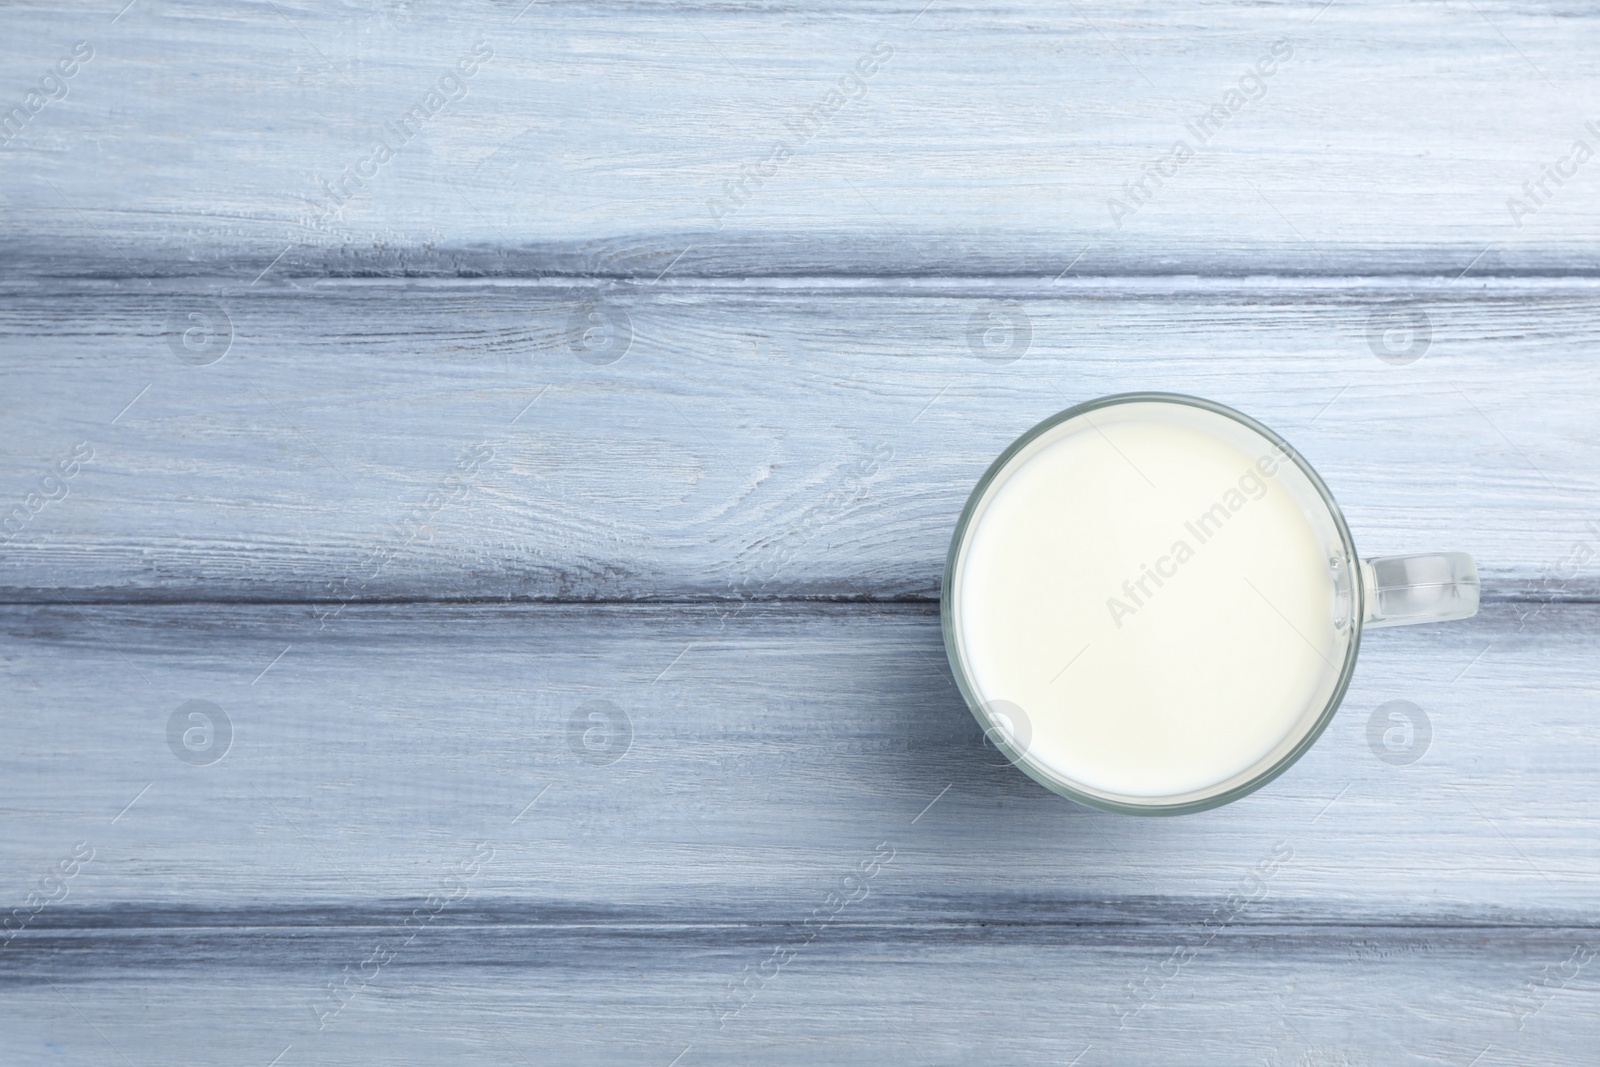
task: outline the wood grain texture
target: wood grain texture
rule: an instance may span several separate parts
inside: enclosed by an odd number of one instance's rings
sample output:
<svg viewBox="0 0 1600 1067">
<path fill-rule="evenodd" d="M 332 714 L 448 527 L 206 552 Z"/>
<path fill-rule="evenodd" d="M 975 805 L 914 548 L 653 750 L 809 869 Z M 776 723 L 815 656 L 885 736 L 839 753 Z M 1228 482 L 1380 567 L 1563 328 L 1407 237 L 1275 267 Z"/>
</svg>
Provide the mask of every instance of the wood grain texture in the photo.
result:
<svg viewBox="0 0 1600 1067">
<path fill-rule="evenodd" d="M 4 107 L 13 107 L 78 39 L 95 54 L 4 148 L 0 164 L 15 274 L 238 272 L 244 281 L 276 260 L 277 273 L 660 273 L 744 274 L 809 272 L 1057 274 L 1074 261 L 1082 273 L 1301 271 L 1309 273 L 1595 271 L 1600 223 L 1593 162 L 1576 165 L 1574 141 L 1600 146 L 1586 124 L 1600 121 L 1600 13 L 1587 6 L 1529 8 L 1500 2 L 1220 4 L 1181 14 L 1159 4 L 1013 2 L 976 8 L 945 4 L 466 3 L 450 5 L 167 2 L 66 11 L 51 5 L 8 3 L 0 61 L 13 74 Z M 1293 54 L 1203 141 L 1187 125 L 1222 104 L 1280 38 Z M 405 138 L 388 132 L 480 43 L 494 53 Z M 1182 138 L 1195 152 L 1119 224 L 1109 206 Z M 880 41 L 893 55 L 836 101 L 828 97 Z M 709 206 L 754 169 L 736 212 Z M 1560 160 L 1571 175 L 1556 185 L 1543 171 Z M 395 157 L 378 163 L 373 146 L 386 136 Z M 345 183 L 340 207 L 323 184 Z"/>
<path fill-rule="evenodd" d="M 1600 162 L 1578 155 L 1600 146 L 1600 9 L 1486 3 L 1002 4 L 459 3 L 115 0 L 101 9 L 0 1 L 0 713 L 0 1064 L 704 1063 L 1590 1065 L 1600 1024 L 1594 636 L 1600 632 L 1594 352 L 1600 337 Z M 1486 576 L 1486 610 L 1469 623 L 1369 633 L 1347 701 L 1323 738 L 1288 774 L 1238 804 L 1174 820 L 1092 813 L 1045 792 L 988 749 L 948 678 L 934 603 L 950 527 L 980 471 L 1017 433 L 1069 403 L 1134 388 L 1193 392 L 1237 406 L 1288 436 L 1325 475 L 1366 554 L 1466 549 Z M 1409 765 L 1380 758 L 1387 701 L 1413 701 L 1431 725 Z M 1283 41 L 1265 90 L 1202 137 L 1190 126 Z"/>
<path fill-rule="evenodd" d="M 1241 803 L 1181 819 L 1132 819 L 1083 811 L 1038 787 L 989 750 L 947 677 L 935 613 L 917 605 L 771 607 L 353 606 L 323 627 L 307 606 L 103 606 L 6 608 L 8 690 L 35 713 L 15 715 L 0 782 L 8 826 L 0 891 L 14 898 L 79 839 L 97 849 L 70 902 L 104 908 L 127 902 L 197 907 L 365 906 L 414 894 L 482 840 L 497 850 L 475 890 L 566 910 L 636 908 L 729 918 L 780 919 L 886 839 L 916 874 L 873 896 L 896 919 L 981 918 L 986 902 L 1218 900 L 1282 840 L 1296 853 L 1271 882 L 1273 906 L 1299 918 L 1586 922 L 1600 881 L 1593 850 L 1600 805 L 1590 787 L 1600 748 L 1592 727 L 1594 605 L 1565 605 L 1523 618 L 1515 605 L 1496 605 L 1474 622 L 1368 634 L 1351 692 L 1329 732 L 1289 774 Z M 194 767 L 176 759 L 165 729 L 186 700 L 214 701 L 232 725 L 232 745 L 220 763 Z M 1433 724 L 1419 763 L 1397 767 L 1375 757 L 1367 732 L 1380 704 L 1410 699 Z M 632 726 L 590 737 L 608 763 L 585 759 L 571 730 L 590 730 L 591 701 L 608 701 Z"/>
<path fill-rule="evenodd" d="M 1312 753 L 1266 790 L 1223 809 L 1175 820 L 1138 820 L 1081 810 L 999 763 L 942 675 L 936 617 L 916 605 L 771 607 L 354 606 L 322 632 L 305 606 L 88 606 L 82 611 L 15 606 L 4 611 L 7 691 L 36 712 L 13 716 L 0 776 L 0 895 L 17 904 L 80 841 L 93 850 L 67 888 L 0 951 L 6 1061 L 167 1062 L 326 1062 L 496 1061 L 680 1062 L 1045 1062 L 1128 1063 L 1157 1052 L 1179 1063 L 1465 1063 L 1492 1045 L 1492 1063 L 1582 1063 L 1593 1037 L 1594 862 L 1593 605 L 1560 605 L 1526 619 L 1498 604 L 1472 623 L 1371 634 L 1344 710 Z M 1418 763 L 1392 767 L 1368 749 L 1367 723 L 1378 703 L 1399 696 L 1426 707 L 1434 737 Z M 188 698 L 216 701 L 232 725 L 231 749 L 207 767 L 180 762 L 165 735 L 168 716 Z M 599 699 L 628 715 L 632 739 L 587 762 L 573 746 L 572 717 Z M 849 882 L 872 856 L 888 856 L 870 878 Z M 365 974 L 333 1000 L 325 987 Z M 362 966 L 383 945 L 393 959 Z"/>
<path fill-rule="evenodd" d="M 427 599 L 936 598 L 950 531 L 966 495 L 992 457 L 1028 426 L 1073 402 L 1138 388 L 1194 393 L 1234 405 L 1284 433 L 1328 479 L 1364 552 L 1472 551 L 1496 597 L 1597 597 L 1594 351 L 1600 335 L 1596 285 L 1580 278 L 1453 285 L 1447 281 L 1165 281 L 857 282 L 604 284 L 348 282 L 256 289 L 106 283 L 15 288 L 0 297 L 0 351 L 9 364 L 0 459 L 8 510 L 82 441 L 94 456 L 0 551 L 0 588 L 8 599 Z M 1375 356 L 1371 331 L 1389 314 L 1421 316 L 1420 361 L 1396 367 Z M 191 366 L 173 354 L 184 311 L 232 323 Z M 615 324 L 616 362 L 597 366 L 579 340 L 592 312 Z"/>
<path fill-rule="evenodd" d="M 674 934 L 590 925 L 566 931 L 513 923 L 481 929 L 442 923 L 420 937 L 320 1032 L 314 1010 L 326 984 L 363 959 L 384 929 L 257 929 L 250 932 L 122 931 L 52 938 L 29 982 L 4 982 L 9 1021 L 0 1046 L 17 1063 L 144 1063 L 279 1064 L 439 1063 L 749 1064 L 1098 1064 L 1172 1063 L 1195 1067 L 1234 1062 L 1290 1067 L 1468 1064 L 1580 1067 L 1591 1062 L 1596 990 L 1591 968 L 1559 990 L 1536 985 L 1595 937 L 1594 929 L 1494 931 L 1239 927 L 1219 936 L 1146 1008 L 1120 1028 L 1124 982 L 1196 940 L 1195 927 L 1181 923 L 1105 938 L 1092 928 L 828 929 L 796 956 L 738 1015 L 718 1028 L 729 984 L 756 967 L 793 932 L 782 927 L 708 929 Z M 64 976 L 86 957 L 103 961 L 91 974 Z"/>
</svg>

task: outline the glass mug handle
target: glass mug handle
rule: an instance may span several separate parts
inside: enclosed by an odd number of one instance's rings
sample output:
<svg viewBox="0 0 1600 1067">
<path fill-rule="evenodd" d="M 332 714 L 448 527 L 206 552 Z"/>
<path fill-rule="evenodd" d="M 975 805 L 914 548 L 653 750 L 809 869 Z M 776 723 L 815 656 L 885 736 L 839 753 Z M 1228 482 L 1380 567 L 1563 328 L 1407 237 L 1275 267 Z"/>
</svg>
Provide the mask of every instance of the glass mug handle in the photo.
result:
<svg viewBox="0 0 1600 1067">
<path fill-rule="evenodd" d="M 1465 619 L 1474 616 L 1479 609 L 1480 581 L 1474 561 L 1468 553 L 1454 552 L 1383 557 L 1362 560 L 1359 567 L 1365 595 L 1364 629 Z"/>
</svg>

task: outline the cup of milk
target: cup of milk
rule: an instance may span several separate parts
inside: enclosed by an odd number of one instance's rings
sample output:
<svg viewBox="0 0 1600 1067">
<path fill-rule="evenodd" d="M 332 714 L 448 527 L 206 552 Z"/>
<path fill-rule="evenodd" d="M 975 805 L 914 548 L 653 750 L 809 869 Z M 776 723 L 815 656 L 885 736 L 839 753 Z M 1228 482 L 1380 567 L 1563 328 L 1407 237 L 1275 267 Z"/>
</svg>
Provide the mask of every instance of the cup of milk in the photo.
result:
<svg viewBox="0 0 1600 1067">
<path fill-rule="evenodd" d="M 1479 581 L 1472 557 L 1462 553 L 1360 559 L 1337 503 L 1315 470 L 1278 435 L 1237 410 L 1192 396 L 1133 392 L 1105 397 L 1065 410 L 1027 431 L 995 460 L 973 490 L 956 526 L 944 575 L 941 608 L 945 645 L 957 684 L 988 739 L 1024 772 L 1055 792 L 1092 806 L 1131 814 L 1178 814 L 1211 808 L 1255 791 L 1288 768 L 1324 731 L 1348 687 L 1364 629 L 1469 618 L 1478 610 Z"/>
</svg>

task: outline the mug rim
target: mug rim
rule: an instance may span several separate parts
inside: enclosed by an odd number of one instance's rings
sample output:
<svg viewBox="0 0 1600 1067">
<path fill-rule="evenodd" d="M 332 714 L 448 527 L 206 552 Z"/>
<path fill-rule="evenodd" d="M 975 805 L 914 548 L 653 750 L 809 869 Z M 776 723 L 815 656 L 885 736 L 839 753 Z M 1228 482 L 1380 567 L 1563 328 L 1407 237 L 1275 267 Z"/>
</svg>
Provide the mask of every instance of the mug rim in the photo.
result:
<svg viewBox="0 0 1600 1067">
<path fill-rule="evenodd" d="M 953 533 L 943 575 L 940 602 L 943 641 L 954 678 L 967 707 L 987 736 L 993 729 L 995 744 L 1013 765 L 1047 789 L 1076 802 L 1102 810 L 1135 815 L 1179 815 L 1216 808 L 1255 792 L 1285 772 L 1321 737 L 1347 693 L 1358 655 L 1365 613 L 1364 590 L 1358 571 L 1359 557 L 1346 520 L 1327 485 L 1308 461 L 1281 436 L 1244 413 L 1222 404 L 1187 394 L 1153 391 L 1111 394 L 1077 404 L 1051 415 L 1022 433 L 989 465 L 968 496 Z M 1281 757 L 1249 779 L 1215 795 L 1171 804 L 1131 804 L 1086 793 L 1026 758 L 987 714 L 962 664 L 956 639 L 953 609 L 955 571 L 966 534 L 982 497 L 1010 462 L 1033 441 L 1064 422 L 1103 408 L 1138 402 L 1167 403 L 1197 408 L 1234 420 L 1277 446 L 1309 480 L 1332 518 L 1344 550 L 1351 582 L 1351 634 L 1339 675 L 1318 718 Z"/>
</svg>

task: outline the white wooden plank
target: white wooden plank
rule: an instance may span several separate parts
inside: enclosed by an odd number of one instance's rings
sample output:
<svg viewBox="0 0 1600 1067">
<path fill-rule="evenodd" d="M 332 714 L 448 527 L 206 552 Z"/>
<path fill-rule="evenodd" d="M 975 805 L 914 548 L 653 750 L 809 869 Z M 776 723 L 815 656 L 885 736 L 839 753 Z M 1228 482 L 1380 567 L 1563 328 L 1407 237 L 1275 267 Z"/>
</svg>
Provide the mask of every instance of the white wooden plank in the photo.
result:
<svg viewBox="0 0 1600 1067">
<path fill-rule="evenodd" d="M 3 1062 L 803 1062 L 1588 1063 L 1595 1038 L 1594 675 L 1594 275 L 1600 216 L 1590 161 L 1517 223 L 1507 204 L 1595 122 L 1597 13 L 1484 4 L 1211 6 L 1188 13 L 1121 5 L 767 7 L 497 4 L 337 8 L 120 1 L 101 12 L 9 4 L 0 58 L 17 77 L 1 116 L 79 39 L 95 52 L 0 150 L 0 360 L 1 613 L 0 903 L 29 919 L 0 949 Z M 1183 389 L 1236 404 L 1289 434 L 1333 483 L 1368 553 L 1461 547 L 1479 555 L 1492 602 L 1471 624 L 1372 634 L 1344 711 L 1310 757 L 1260 795 L 1201 817 L 1148 822 L 1081 811 L 995 763 L 948 684 L 931 606 L 950 522 L 982 465 L 1019 430 L 1066 403 L 1129 387 Z M 1106 204 L 1280 37 L 1295 50 L 1252 103 L 1119 227 Z M 878 40 L 894 49 L 864 89 L 718 227 L 707 204 Z M 332 218 L 321 190 L 480 40 L 495 56 Z M 463 893 L 323 1030 L 326 990 L 432 893 Z M 1432 738 L 1415 764 L 1386 763 L 1370 746 L 1373 715 L 1394 698 L 1425 708 Z M 1387 311 L 1422 312 L 1432 333 L 1425 359 L 1391 367 L 1372 350 L 1372 328 Z M 896 857 L 815 940 L 802 924 L 879 845 Z M 1012 364 L 975 358 L 972 328 L 1021 311 L 1032 341 Z M 224 709 L 229 751 L 214 764 L 180 739 L 196 699 Z M 572 344 L 592 305 L 631 327 L 622 358 Z M 626 751 L 584 749 L 589 712 L 627 714 Z M 804 949 L 747 1004 L 728 988 L 800 939 Z M 221 307 L 229 343 L 185 348 L 174 332 Z M 522 277 L 519 284 L 320 281 L 371 274 Z M 1211 940 L 1206 926 L 1267 864 L 1264 888 Z M 490 606 L 500 600 L 661 600 L 656 606 Z M 911 604 L 794 605 L 798 597 L 921 600 Z"/>
<path fill-rule="evenodd" d="M 840 597 L 935 598 L 950 530 L 971 484 L 1007 442 L 1045 415 L 1092 396 L 1144 388 L 1196 393 L 1237 406 L 1284 433 L 1323 472 L 1367 554 L 1453 549 L 1474 552 L 1493 596 L 1598 596 L 1594 350 L 1600 338 L 1596 283 L 1577 278 L 1452 284 L 1443 280 L 1038 282 L 831 280 L 715 284 L 665 281 L 655 286 L 343 281 L 293 289 L 108 283 L 14 288 L 0 299 L 0 349 L 8 379 L 0 404 L 0 516 L 20 507 L 0 551 L 0 589 L 9 600 L 152 597 L 218 599 Z M 1391 313 L 1423 315 L 1431 333 L 1419 362 L 1395 366 L 1375 356 L 1369 331 Z M 1009 364 L 975 357 L 971 332 L 998 314 L 1026 317 L 1027 353 Z M 602 366 L 577 342 L 591 308 L 629 327 L 622 357 Z M 94 452 L 71 480 L 46 480 L 80 443 Z M 229 317 L 209 349 L 192 314 Z"/>
<path fill-rule="evenodd" d="M 223 267 L 247 281 L 271 263 L 277 273 L 570 271 L 726 273 L 848 270 L 1056 274 L 1076 259 L 1081 272 L 1596 270 L 1600 217 L 1593 161 L 1576 163 L 1575 141 L 1600 148 L 1600 13 L 1587 6 L 1535 9 L 1503 3 L 1214 4 L 1176 15 L 1167 5 L 1017 1 L 977 9 L 944 3 L 761 5 L 482 2 L 438 7 L 174 2 L 92 8 L 8 4 L 0 60 L 12 74 L 3 107 L 38 104 L 0 156 L 13 273 L 166 273 Z M 393 131 L 476 47 L 493 51 L 407 137 Z M 27 97 L 79 40 L 94 49 L 54 101 Z M 1146 172 L 1182 139 L 1195 152 L 1155 187 Z M 1150 201 L 1120 220 L 1109 205 L 1144 180 Z M 754 170 L 739 211 L 709 206 Z M 1236 108 L 1202 139 L 1190 125 L 1216 106 Z M 874 73 L 830 99 L 861 62 Z M 348 201 L 335 215 L 328 187 L 342 181 Z M 381 162 L 373 146 L 385 136 L 398 154 Z M 1559 163 L 1573 175 L 1556 184 L 1544 170 Z"/>
<path fill-rule="evenodd" d="M 1474 622 L 1371 633 L 1344 709 L 1308 756 L 1267 789 L 1219 810 L 1170 820 L 1089 813 L 1041 789 L 989 751 L 947 678 L 935 614 L 923 606 L 771 608 L 436 605 L 352 607 L 322 630 L 306 605 L 5 608 L 4 670 L 8 744 L 0 759 L 0 898 L 16 905 L 81 841 L 94 850 L 64 901 L 79 909 L 193 909 L 380 908 L 424 897 L 486 841 L 494 857 L 471 882 L 472 895 L 566 916 L 640 914 L 698 921 L 786 920 L 886 841 L 903 873 L 854 913 L 864 920 L 1072 916 L 1085 923 L 1222 901 L 1264 859 L 1292 850 L 1271 879 L 1270 913 L 1301 921 L 1588 924 L 1600 878 L 1595 852 L 1600 741 L 1593 730 L 1595 605 L 1561 605 L 1521 619 L 1515 605 L 1493 605 Z M 1413 701 L 1432 725 L 1418 761 L 1395 766 L 1370 747 L 1371 721 L 1390 700 Z M 221 760 L 179 759 L 189 700 L 220 706 L 231 740 Z M 626 731 L 588 714 L 626 715 Z"/>
<path fill-rule="evenodd" d="M 320 1031 L 314 1010 L 347 965 L 356 971 L 386 929 L 119 932 L 63 937 L 23 962 L 0 952 L 0 967 L 19 977 L 6 982 L 0 1047 L 9 1062 L 267 1064 L 466 1063 L 677 1064 L 997 1064 L 1258 1063 L 1278 1067 L 1368 1064 L 1539 1066 L 1589 1062 L 1596 1028 L 1593 929 L 1470 931 L 1281 928 L 1242 920 L 1196 953 L 1138 1014 L 1126 1016 L 1126 984 L 1203 938 L 1194 925 L 1168 924 L 1128 933 L 1125 944 L 1108 943 L 1091 930 L 1043 926 L 939 929 L 832 925 L 807 944 L 719 1029 L 731 985 L 797 936 L 793 928 L 632 929 L 601 925 L 567 930 L 524 921 L 476 931 L 441 918 L 383 969 Z"/>
</svg>

